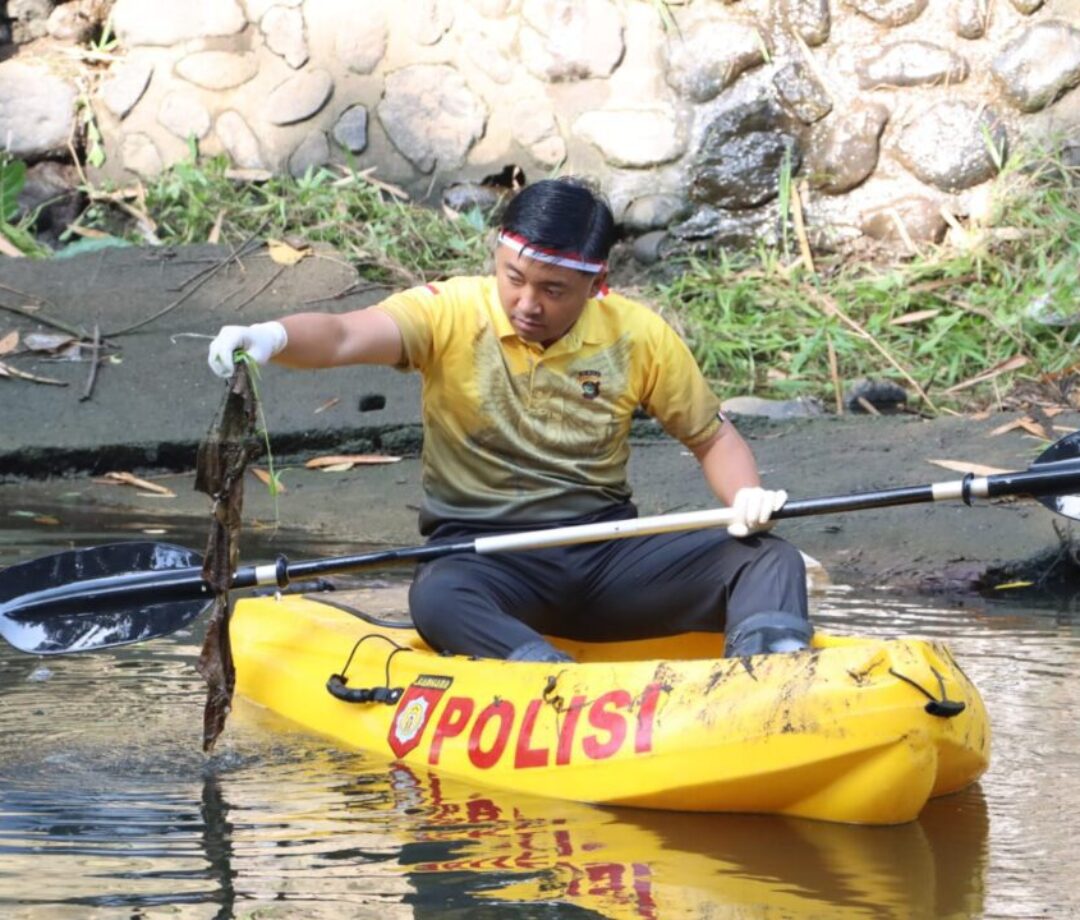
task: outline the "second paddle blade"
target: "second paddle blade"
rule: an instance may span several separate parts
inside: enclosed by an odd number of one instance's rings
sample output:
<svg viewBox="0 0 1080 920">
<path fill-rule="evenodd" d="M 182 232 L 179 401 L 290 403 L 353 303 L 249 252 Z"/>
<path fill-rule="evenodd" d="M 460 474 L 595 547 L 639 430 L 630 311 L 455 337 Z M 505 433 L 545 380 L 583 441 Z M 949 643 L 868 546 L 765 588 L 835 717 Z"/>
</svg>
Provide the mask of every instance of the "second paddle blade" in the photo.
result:
<svg viewBox="0 0 1080 920">
<path fill-rule="evenodd" d="M 164 543 L 130 542 L 73 550 L 14 565 L 0 572 L 0 635 L 19 651 L 43 655 L 96 650 L 169 634 L 195 620 L 212 601 L 208 596 L 193 596 L 189 585 L 179 592 L 170 585 L 170 575 L 179 576 L 185 586 L 203 562 L 199 554 L 189 549 Z M 114 593 L 117 584 L 144 581 L 143 590 Z"/>
</svg>

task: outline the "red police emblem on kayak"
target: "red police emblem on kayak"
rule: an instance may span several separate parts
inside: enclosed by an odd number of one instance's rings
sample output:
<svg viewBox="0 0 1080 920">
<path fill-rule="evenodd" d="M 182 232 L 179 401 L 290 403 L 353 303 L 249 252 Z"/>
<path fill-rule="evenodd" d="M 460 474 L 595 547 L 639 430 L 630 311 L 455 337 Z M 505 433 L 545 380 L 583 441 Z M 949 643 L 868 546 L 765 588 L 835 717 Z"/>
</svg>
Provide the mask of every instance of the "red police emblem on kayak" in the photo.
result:
<svg viewBox="0 0 1080 920">
<path fill-rule="evenodd" d="M 439 700 L 452 683 L 452 678 L 443 676 L 419 675 L 401 697 L 389 731 L 388 742 L 396 757 L 403 757 L 420 743 L 425 729 Z"/>
<path fill-rule="evenodd" d="M 596 399 L 600 395 L 601 389 L 601 372 L 593 370 L 586 370 L 577 373 L 577 378 L 582 390 L 582 394 L 585 399 L 590 400 Z"/>
</svg>

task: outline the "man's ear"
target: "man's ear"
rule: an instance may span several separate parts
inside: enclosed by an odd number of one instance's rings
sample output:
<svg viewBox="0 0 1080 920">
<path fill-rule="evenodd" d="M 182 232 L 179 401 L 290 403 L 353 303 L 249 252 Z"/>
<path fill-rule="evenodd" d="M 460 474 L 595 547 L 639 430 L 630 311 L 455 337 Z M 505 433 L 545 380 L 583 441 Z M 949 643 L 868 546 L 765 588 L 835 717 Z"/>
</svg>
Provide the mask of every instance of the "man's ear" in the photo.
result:
<svg viewBox="0 0 1080 920">
<path fill-rule="evenodd" d="M 594 275 L 590 287 L 589 297 L 596 297 L 606 285 L 607 277 L 608 273 L 606 268 Z"/>
</svg>

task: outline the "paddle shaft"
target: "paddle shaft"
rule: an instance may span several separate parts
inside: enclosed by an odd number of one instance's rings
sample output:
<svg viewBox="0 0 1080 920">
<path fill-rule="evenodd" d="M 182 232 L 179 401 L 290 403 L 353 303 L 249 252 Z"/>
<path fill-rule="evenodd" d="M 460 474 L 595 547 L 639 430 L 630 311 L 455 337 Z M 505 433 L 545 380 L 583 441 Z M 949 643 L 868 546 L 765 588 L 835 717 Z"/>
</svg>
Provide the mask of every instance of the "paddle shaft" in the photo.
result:
<svg viewBox="0 0 1080 920">
<path fill-rule="evenodd" d="M 243 567 L 234 574 L 232 589 L 266 586 L 284 587 L 296 580 L 406 562 L 420 562 L 460 553 L 490 554 L 714 527 L 725 527 L 735 520 L 731 508 L 715 509 L 475 538 L 470 540 L 290 563 L 282 556 L 273 564 Z M 1036 497 L 1080 488 L 1080 464 L 1072 461 L 1040 465 L 1032 470 L 981 477 L 969 476 L 957 481 L 789 501 L 773 515 L 779 519 L 954 499 L 988 498 L 1021 494 Z M 7 609 L 17 608 L 20 615 L 38 613 L 47 616 L 76 601 L 81 611 L 106 610 L 123 603 L 141 602 L 148 605 L 211 597 L 212 593 L 198 566 L 160 571 L 130 572 L 51 587 L 22 596 L 3 606 Z"/>
</svg>

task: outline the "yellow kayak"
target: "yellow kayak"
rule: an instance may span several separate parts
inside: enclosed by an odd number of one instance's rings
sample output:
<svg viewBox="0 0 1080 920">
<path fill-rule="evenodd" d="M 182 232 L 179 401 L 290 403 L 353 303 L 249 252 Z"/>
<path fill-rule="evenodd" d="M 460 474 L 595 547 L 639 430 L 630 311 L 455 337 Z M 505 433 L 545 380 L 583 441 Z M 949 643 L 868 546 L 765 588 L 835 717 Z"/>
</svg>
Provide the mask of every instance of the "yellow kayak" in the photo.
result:
<svg viewBox="0 0 1080 920">
<path fill-rule="evenodd" d="M 687 811 L 769 813 L 864 824 L 895 824 L 915 819 L 929 798 L 960 790 L 975 781 L 987 767 L 991 731 L 980 696 L 942 643 L 915 639 L 874 639 L 816 635 L 813 648 L 799 653 L 723 659 L 723 635 L 702 633 L 620 643 L 554 642 L 576 658 L 573 664 L 516 662 L 438 655 L 407 625 L 375 619 L 354 608 L 348 591 L 317 595 L 248 598 L 237 602 L 230 627 L 238 694 L 334 741 L 424 770 L 497 788 L 579 801 Z"/>
</svg>

